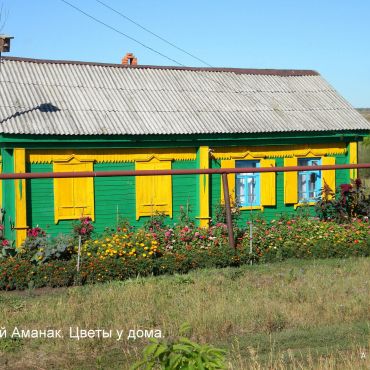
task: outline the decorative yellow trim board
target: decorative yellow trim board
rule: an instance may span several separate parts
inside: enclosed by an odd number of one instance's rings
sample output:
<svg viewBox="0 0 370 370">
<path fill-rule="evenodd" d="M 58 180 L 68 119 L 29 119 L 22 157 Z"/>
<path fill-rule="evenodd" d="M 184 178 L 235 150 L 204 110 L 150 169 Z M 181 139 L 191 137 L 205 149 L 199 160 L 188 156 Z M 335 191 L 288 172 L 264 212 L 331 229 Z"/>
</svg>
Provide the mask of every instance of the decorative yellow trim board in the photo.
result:
<svg viewBox="0 0 370 370">
<path fill-rule="evenodd" d="M 126 162 L 149 161 L 154 158 L 160 161 L 169 160 L 175 160 L 179 161 L 196 159 L 196 148 L 175 148 L 169 149 L 165 148 L 161 149 L 139 149 L 119 149 L 73 150 L 27 150 L 27 162 L 32 163 L 51 163 L 57 161 L 67 161 L 68 158 L 75 157 L 82 161 L 92 161 L 100 163 L 109 162 Z"/>
<path fill-rule="evenodd" d="M 358 143 L 356 142 L 350 142 L 349 145 L 349 164 L 357 164 L 358 162 Z M 358 175 L 358 170 L 356 169 L 350 169 L 350 178 L 352 179 L 356 179 Z"/>
<path fill-rule="evenodd" d="M 345 154 L 347 150 L 345 143 L 331 143 L 333 144 L 289 145 L 274 146 L 238 147 L 220 147 L 222 148 L 214 147 L 213 156 L 216 159 L 257 159 L 269 157 L 306 157 L 311 155 L 314 156 L 320 156 L 340 154 Z"/>
<path fill-rule="evenodd" d="M 203 174 L 199 176 L 199 198 L 200 214 L 199 218 L 201 222 L 199 223 L 200 227 L 209 227 L 209 175 Z M 209 146 L 201 146 L 199 149 L 199 169 L 209 169 Z"/>
<path fill-rule="evenodd" d="M 15 218 L 16 240 L 16 245 L 17 247 L 21 245 L 25 239 L 27 234 L 27 215 L 26 211 L 27 207 L 26 198 L 26 180 L 15 180 Z M 14 173 L 22 173 L 26 172 L 26 160 L 25 149 L 21 148 L 15 148 L 14 151 Z"/>
</svg>

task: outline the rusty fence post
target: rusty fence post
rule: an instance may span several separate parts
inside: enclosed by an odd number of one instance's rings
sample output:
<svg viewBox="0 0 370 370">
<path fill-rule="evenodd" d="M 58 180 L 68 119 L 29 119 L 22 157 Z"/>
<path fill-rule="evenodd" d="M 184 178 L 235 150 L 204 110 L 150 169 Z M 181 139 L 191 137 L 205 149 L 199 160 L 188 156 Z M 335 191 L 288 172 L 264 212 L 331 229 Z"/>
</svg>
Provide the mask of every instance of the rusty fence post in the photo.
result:
<svg viewBox="0 0 370 370">
<path fill-rule="evenodd" d="M 229 189 L 228 184 L 227 173 L 222 173 L 222 179 L 224 196 L 225 204 L 226 217 L 228 232 L 229 240 L 229 244 L 231 248 L 235 248 L 235 242 L 234 238 L 232 221 L 231 212 L 230 200 Z"/>
</svg>

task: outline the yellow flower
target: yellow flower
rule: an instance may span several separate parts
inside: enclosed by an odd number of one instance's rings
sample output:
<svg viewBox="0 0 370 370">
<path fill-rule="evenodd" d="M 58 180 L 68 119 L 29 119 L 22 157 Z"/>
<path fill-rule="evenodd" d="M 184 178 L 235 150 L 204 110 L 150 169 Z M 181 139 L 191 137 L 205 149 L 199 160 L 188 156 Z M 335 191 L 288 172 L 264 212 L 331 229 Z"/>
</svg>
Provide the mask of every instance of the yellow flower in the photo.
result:
<svg viewBox="0 0 370 370">
<path fill-rule="evenodd" d="M 141 255 L 144 257 L 148 256 L 144 253 Z"/>
<path fill-rule="evenodd" d="M 140 243 L 140 246 L 143 247 L 144 247 L 144 243 Z"/>
</svg>

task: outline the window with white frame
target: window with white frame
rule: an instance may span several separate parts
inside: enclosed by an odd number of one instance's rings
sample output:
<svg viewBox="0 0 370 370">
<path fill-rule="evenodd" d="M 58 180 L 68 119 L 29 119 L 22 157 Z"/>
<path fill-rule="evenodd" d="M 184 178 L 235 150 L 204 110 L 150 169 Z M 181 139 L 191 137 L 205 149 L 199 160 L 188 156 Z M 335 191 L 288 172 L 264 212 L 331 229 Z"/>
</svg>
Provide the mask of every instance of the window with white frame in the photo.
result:
<svg viewBox="0 0 370 370">
<path fill-rule="evenodd" d="M 236 196 L 240 206 L 242 207 L 253 206 L 261 206 L 260 185 L 260 173 L 241 173 L 236 175 L 236 181 L 235 185 L 236 191 Z M 260 162 L 256 160 L 240 160 L 235 162 L 236 168 L 256 168 L 260 167 Z"/>
<path fill-rule="evenodd" d="M 311 202 L 316 201 L 320 193 L 321 185 L 321 171 L 313 169 L 298 172 L 298 198 L 299 202 Z M 316 166 L 321 165 L 321 158 L 298 158 L 298 166 Z"/>
</svg>

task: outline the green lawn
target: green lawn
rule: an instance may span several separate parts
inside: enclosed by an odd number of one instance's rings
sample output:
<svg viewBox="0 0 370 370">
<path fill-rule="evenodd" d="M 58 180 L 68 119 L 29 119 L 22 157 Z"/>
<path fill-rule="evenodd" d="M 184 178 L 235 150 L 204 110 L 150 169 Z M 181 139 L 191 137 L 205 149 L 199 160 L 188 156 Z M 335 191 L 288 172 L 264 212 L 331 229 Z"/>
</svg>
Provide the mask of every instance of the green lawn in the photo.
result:
<svg viewBox="0 0 370 370">
<path fill-rule="evenodd" d="M 290 261 L 280 263 L 234 268 L 195 271 L 187 275 L 166 276 L 132 280 L 101 285 L 19 292 L 0 292 L 0 327 L 7 327 L 7 338 L 0 338 L 0 369 L 126 369 L 138 358 L 148 339 L 126 340 L 130 329 L 161 329 L 167 338 L 175 336 L 180 325 L 186 321 L 192 325 L 192 340 L 222 347 L 228 350 L 228 365 L 230 369 L 299 368 L 346 369 L 370 369 L 370 355 L 369 350 L 370 328 L 369 306 L 370 298 L 370 257 L 344 260 Z M 116 337 L 105 339 L 84 339 L 78 340 L 69 338 L 69 326 L 90 329 L 122 329 L 125 334 L 123 340 L 117 342 Z M 10 339 L 14 326 L 20 329 L 62 329 L 64 339 Z"/>
</svg>

